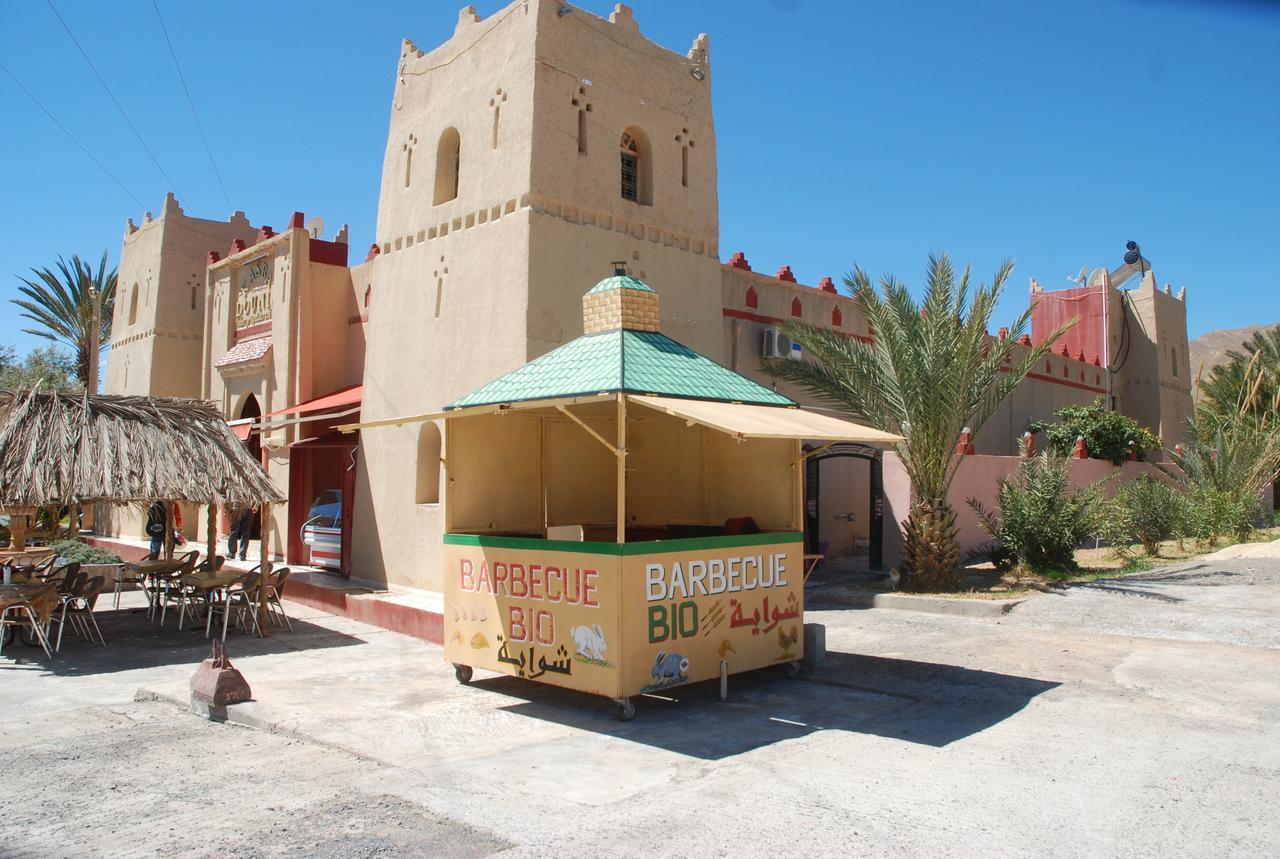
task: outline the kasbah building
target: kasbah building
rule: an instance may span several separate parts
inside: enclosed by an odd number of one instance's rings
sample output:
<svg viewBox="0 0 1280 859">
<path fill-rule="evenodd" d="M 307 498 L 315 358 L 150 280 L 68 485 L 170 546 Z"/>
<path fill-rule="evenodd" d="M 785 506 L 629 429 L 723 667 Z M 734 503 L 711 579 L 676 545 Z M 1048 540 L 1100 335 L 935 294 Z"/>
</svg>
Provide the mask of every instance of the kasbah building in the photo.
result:
<svg viewBox="0 0 1280 859">
<path fill-rule="evenodd" d="M 126 225 L 106 386 L 107 392 L 205 398 L 217 403 L 290 499 L 271 511 L 271 544 L 287 564 L 311 560 L 300 534 L 314 499 L 332 490 L 342 493 L 341 572 L 360 583 L 438 605 L 444 527 L 442 420 L 395 423 L 394 418 L 435 413 L 457 398 L 583 334 L 582 296 L 620 264 L 659 293 L 663 333 L 737 372 L 775 388 L 779 384 L 759 369 L 779 323 L 797 319 L 863 339 L 872 335 L 853 303 L 824 278 L 816 285 L 799 284 L 785 264 L 773 274 L 754 271 L 744 253 L 722 253 L 718 223 L 716 139 L 711 107 L 713 65 L 707 35 L 698 35 L 684 54 L 646 40 L 627 5 L 618 5 L 606 21 L 556 0 L 518 0 L 486 19 L 462 8 L 452 38 L 427 53 L 406 39 L 396 63 L 374 245 L 352 266 L 345 227 L 326 240 L 297 212 L 278 231 L 235 212 L 227 222 L 190 217 L 168 196 L 158 216 Z M 1149 263 L 1141 257 L 1110 271 L 1101 266 L 1078 288 L 1049 292 L 1030 282 L 1036 343 L 1067 317 L 1079 319 L 1044 365 L 1016 390 L 973 442 L 977 454 L 1012 455 L 1028 422 L 1109 393 L 1116 409 L 1158 432 L 1169 446 L 1178 441 L 1192 402 L 1184 295 L 1158 288 Z M 830 556 L 867 554 L 887 568 L 894 563 L 900 534 L 887 498 L 909 491 L 887 457 L 854 446 L 806 461 L 807 546 Z M 110 524 L 113 534 L 139 537 L 142 522 L 127 516 Z M 183 517 L 189 538 L 205 540 L 197 514 Z M 783 385 L 779 390 L 807 406 L 822 405 Z M 350 435 L 336 426 L 381 422 Z"/>
</svg>

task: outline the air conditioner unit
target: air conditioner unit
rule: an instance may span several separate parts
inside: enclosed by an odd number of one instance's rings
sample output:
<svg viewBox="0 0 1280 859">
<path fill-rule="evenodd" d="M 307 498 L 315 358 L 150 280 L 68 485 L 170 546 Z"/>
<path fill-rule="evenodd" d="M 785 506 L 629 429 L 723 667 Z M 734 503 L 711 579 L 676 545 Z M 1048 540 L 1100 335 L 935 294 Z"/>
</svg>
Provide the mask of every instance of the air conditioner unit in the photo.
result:
<svg viewBox="0 0 1280 859">
<path fill-rule="evenodd" d="M 800 344 L 792 339 L 781 329 L 774 327 L 766 327 L 763 331 L 762 353 L 765 358 L 786 358 L 799 361 L 803 356 Z"/>
</svg>

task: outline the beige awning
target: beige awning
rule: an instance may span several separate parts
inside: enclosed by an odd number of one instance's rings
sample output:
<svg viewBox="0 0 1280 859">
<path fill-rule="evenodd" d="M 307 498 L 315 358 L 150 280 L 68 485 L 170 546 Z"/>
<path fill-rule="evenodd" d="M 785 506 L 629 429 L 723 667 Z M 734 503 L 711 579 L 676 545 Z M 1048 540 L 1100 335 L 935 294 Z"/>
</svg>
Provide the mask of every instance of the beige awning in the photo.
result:
<svg viewBox="0 0 1280 859">
<path fill-rule="evenodd" d="M 849 421 L 795 408 L 630 395 L 629 401 L 741 438 L 784 438 L 834 442 L 852 442 L 876 445 L 890 445 L 903 441 L 902 437 Z"/>
</svg>

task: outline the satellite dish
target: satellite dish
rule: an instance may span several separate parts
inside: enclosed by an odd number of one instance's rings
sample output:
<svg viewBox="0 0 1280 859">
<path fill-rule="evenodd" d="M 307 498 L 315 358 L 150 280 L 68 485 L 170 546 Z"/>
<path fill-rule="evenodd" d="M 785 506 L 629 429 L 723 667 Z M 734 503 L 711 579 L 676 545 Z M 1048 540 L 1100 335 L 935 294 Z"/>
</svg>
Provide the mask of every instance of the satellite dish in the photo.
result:
<svg viewBox="0 0 1280 859">
<path fill-rule="evenodd" d="M 308 220 L 306 224 L 306 229 L 311 238 L 319 238 L 323 231 L 324 227 L 324 220 L 319 216 L 315 216 Z"/>
</svg>

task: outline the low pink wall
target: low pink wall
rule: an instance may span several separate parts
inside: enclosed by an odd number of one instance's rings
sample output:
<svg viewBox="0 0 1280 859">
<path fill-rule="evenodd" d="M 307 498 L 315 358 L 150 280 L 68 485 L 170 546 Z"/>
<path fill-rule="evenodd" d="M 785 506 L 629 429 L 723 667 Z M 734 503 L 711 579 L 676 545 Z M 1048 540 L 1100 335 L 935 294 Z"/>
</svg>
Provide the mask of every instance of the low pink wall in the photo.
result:
<svg viewBox="0 0 1280 859">
<path fill-rule="evenodd" d="M 963 457 L 948 497 L 957 512 L 957 523 L 962 550 L 966 552 L 991 542 L 968 502 L 972 497 L 989 510 L 997 510 L 999 479 L 1010 475 L 1017 470 L 1020 460 L 1017 456 L 972 455 Z M 887 569 L 900 563 L 902 541 L 901 524 L 908 515 L 910 503 L 910 483 L 899 459 L 894 453 L 887 452 L 884 457 L 884 494 L 885 512 L 884 561 Z M 1080 488 L 1119 472 L 1103 485 L 1105 496 L 1113 497 L 1119 486 L 1143 475 L 1162 477 L 1162 472 L 1154 465 L 1143 462 L 1127 462 L 1117 468 L 1108 461 L 1094 459 L 1076 460 L 1069 460 L 1071 485 Z"/>
</svg>

